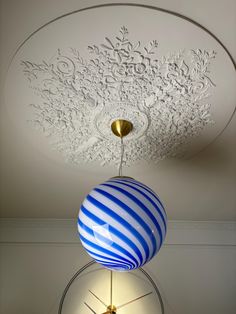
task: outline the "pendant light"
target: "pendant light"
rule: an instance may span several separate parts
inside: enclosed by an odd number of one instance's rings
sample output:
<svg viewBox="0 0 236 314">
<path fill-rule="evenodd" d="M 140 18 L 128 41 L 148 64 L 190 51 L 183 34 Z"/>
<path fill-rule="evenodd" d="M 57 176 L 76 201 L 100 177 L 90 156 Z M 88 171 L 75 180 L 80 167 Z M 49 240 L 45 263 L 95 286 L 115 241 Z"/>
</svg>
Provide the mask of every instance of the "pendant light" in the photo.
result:
<svg viewBox="0 0 236 314">
<path fill-rule="evenodd" d="M 111 126 L 112 132 L 121 139 L 121 160 L 119 170 L 119 176 L 110 179 L 96 186 L 87 196 L 83 202 L 80 209 L 78 219 L 78 229 L 81 242 L 88 254 L 97 262 L 109 269 L 116 271 L 127 271 L 141 267 L 156 255 L 163 243 L 166 234 L 167 218 L 163 205 L 156 193 L 146 185 L 132 178 L 128 177 L 122 175 L 122 167 L 124 151 L 123 138 L 131 132 L 133 127 L 131 122 L 126 120 L 115 120 Z"/>
</svg>

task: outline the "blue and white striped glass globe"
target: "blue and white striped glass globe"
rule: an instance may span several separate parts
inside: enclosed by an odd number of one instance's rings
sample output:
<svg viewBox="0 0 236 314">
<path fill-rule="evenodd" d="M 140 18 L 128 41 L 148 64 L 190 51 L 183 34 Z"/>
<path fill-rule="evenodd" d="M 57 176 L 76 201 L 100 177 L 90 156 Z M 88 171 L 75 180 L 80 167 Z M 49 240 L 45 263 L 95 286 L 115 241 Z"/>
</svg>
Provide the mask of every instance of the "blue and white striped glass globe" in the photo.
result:
<svg viewBox="0 0 236 314">
<path fill-rule="evenodd" d="M 164 240 L 166 233 L 167 217 L 163 206 L 158 196 L 147 186 L 131 178 L 125 177 L 115 177 L 95 187 L 87 196 L 81 206 L 78 219 L 78 228 L 81 242 L 88 254 L 99 263 L 109 269 L 116 271 L 127 271 L 138 268 L 142 266 L 153 258 L 160 248 Z"/>
</svg>

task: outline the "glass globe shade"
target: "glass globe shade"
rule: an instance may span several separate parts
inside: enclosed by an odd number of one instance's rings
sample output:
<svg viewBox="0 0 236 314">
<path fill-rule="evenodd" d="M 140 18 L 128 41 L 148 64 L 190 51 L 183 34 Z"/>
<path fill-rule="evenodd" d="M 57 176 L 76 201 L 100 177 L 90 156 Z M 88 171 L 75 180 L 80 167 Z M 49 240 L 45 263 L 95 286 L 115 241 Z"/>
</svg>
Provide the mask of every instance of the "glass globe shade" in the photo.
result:
<svg viewBox="0 0 236 314">
<path fill-rule="evenodd" d="M 115 177 L 95 187 L 86 197 L 81 206 L 78 218 L 78 230 L 82 244 L 89 255 L 97 262 L 109 269 L 116 271 L 127 271 L 141 267 L 155 256 L 163 243 L 166 233 L 167 217 L 163 206 L 159 198 L 154 191 L 145 185 L 131 178 L 125 177 Z"/>
</svg>

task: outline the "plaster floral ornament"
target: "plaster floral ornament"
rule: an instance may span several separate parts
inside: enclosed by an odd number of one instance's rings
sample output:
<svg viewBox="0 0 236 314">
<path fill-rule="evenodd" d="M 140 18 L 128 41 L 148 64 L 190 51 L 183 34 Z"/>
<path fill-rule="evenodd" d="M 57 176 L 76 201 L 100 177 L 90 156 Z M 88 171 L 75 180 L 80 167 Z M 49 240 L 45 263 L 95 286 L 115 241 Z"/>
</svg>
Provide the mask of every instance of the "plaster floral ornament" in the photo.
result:
<svg viewBox="0 0 236 314">
<path fill-rule="evenodd" d="M 34 116 L 31 122 L 38 129 L 48 136 L 56 149 L 64 154 L 67 160 L 74 163 L 98 161 L 102 164 L 112 163 L 118 163 L 120 142 L 112 133 L 110 129 L 111 124 L 114 120 L 121 119 L 132 121 L 134 128 L 125 140 L 127 144 L 124 157 L 124 164 L 129 165 L 138 160 L 157 161 L 166 157 L 175 156 L 183 146 L 199 135 L 207 124 L 213 123 L 210 112 L 210 105 L 206 100 L 215 84 L 211 81 L 209 66 L 211 61 L 215 56 L 215 52 L 198 49 L 171 53 L 157 59 L 158 44 L 156 40 L 149 42 L 146 46 L 138 42 L 134 43 L 129 40 L 127 27 L 122 27 L 118 35 L 111 39 L 105 36 L 104 43 L 98 45 L 89 45 L 88 50 L 92 57 L 88 60 L 84 59 L 76 48 L 72 48 L 64 52 L 59 49 L 53 58 L 40 64 L 29 61 L 22 61 L 23 71 L 35 92 L 42 99 L 41 103 L 31 104 Z"/>
</svg>

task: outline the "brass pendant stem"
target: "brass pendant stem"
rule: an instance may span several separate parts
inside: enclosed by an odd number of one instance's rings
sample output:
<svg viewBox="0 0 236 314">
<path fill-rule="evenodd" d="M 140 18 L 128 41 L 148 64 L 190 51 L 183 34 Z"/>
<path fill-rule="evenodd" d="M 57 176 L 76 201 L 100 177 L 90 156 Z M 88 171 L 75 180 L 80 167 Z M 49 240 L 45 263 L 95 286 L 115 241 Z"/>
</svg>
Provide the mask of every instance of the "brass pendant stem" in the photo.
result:
<svg viewBox="0 0 236 314">
<path fill-rule="evenodd" d="M 110 303 L 112 306 L 113 302 L 113 273 L 114 272 L 110 271 Z"/>
<path fill-rule="evenodd" d="M 112 132 L 117 136 L 121 138 L 125 137 L 126 136 L 131 132 L 133 128 L 133 124 L 129 121 L 125 120 L 115 120 L 111 125 Z"/>
</svg>

